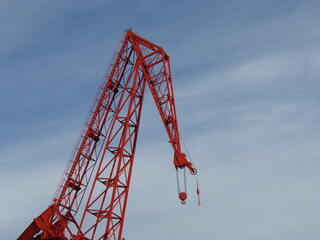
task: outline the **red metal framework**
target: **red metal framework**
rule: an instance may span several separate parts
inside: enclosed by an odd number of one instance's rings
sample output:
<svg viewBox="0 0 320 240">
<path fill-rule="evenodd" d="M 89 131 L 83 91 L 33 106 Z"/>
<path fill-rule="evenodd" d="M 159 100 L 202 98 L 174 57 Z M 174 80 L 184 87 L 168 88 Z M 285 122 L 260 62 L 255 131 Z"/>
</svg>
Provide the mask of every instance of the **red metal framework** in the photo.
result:
<svg viewBox="0 0 320 240">
<path fill-rule="evenodd" d="M 193 175 L 197 172 L 181 151 L 170 66 L 169 57 L 162 48 L 128 30 L 115 57 L 110 70 L 106 75 L 98 93 L 59 186 L 52 203 L 47 210 L 34 220 L 30 226 L 20 235 L 19 240 L 42 239 L 71 239 L 75 240 L 104 239 L 122 240 L 122 234 L 136 145 L 142 107 L 146 85 L 148 85 L 160 114 L 174 151 L 174 157 L 173 162 L 177 169 L 187 167 Z M 179 190 L 179 197 L 183 202 L 187 198 L 186 193 Z"/>
</svg>

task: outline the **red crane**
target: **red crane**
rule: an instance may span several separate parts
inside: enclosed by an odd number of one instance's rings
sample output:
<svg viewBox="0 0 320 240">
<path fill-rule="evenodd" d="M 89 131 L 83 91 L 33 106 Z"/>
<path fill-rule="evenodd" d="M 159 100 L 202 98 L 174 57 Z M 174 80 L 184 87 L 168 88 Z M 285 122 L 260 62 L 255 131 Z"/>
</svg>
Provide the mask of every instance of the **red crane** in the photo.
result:
<svg viewBox="0 0 320 240">
<path fill-rule="evenodd" d="M 42 214 L 36 218 L 20 236 L 18 240 L 43 239 L 68 240 L 108 239 L 121 240 L 126 209 L 141 113 L 146 85 L 150 88 L 153 97 L 160 114 L 174 152 L 173 163 L 177 170 L 188 168 L 192 174 L 196 174 L 196 170 L 181 150 L 169 58 L 162 47 L 156 45 L 132 32 L 131 30 L 127 30 L 111 63 L 109 71 L 107 71 L 69 161 L 51 205 Z M 181 191 L 178 181 L 179 197 L 184 204 L 187 197 L 186 190 Z"/>
</svg>

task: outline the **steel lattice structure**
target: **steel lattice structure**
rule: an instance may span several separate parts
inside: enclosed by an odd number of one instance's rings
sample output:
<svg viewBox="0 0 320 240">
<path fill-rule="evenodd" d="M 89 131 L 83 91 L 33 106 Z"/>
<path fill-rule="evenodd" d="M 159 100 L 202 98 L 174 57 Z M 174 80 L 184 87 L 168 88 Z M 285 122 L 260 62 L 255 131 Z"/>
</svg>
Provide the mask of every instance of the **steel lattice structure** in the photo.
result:
<svg viewBox="0 0 320 240">
<path fill-rule="evenodd" d="M 188 168 L 193 175 L 196 171 L 181 150 L 174 96 L 172 82 L 169 57 L 162 48 L 135 34 L 131 30 L 127 30 L 109 70 L 105 76 L 68 164 L 52 203 L 41 215 L 34 220 L 18 239 L 22 240 L 39 239 L 71 239 L 75 240 L 102 239 L 122 240 L 122 233 L 131 178 L 140 119 L 145 90 L 148 85 L 160 114 L 174 152 L 174 157 L 173 161 L 176 168 Z M 182 202 L 187 198 L 186 194 L 183 190 L 179 195 Z"/>
</svg>

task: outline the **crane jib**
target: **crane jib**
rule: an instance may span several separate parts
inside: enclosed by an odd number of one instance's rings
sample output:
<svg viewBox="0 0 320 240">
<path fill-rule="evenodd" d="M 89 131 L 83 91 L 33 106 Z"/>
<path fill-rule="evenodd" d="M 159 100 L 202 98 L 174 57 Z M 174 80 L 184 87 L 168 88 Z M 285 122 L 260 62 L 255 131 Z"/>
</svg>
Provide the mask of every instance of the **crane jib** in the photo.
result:
<svg viewBox="0 0 320 240">
<path fill-rule="evenodd" d="M 170 59 L 163 48 L 135 34 L 131 30 L 127 30 L 114 55 L 109 69 L 106 73 L 96 96 L 55 195 L 50 206 L 32 222 L 20 236 L 18 240 L 43 239 L 68 239 L 77 240 L 100 239 L 123 239 L 122 235 L 137 140 L 141 114 L 145 91 L 148 85 L 160 115 L 174 152 L 173 162 L 177 172 L 178 196 L 183 204 L 186 204 L 187 194 L 186 168 L 194 175 L 198 172 L 181 149 L 174 94 L 170 66 Z M 200 192 L 197 181 L 197 193 L 199 197 Z M 179 172 L 184 173 L 180 179 Z"/>
</svg>

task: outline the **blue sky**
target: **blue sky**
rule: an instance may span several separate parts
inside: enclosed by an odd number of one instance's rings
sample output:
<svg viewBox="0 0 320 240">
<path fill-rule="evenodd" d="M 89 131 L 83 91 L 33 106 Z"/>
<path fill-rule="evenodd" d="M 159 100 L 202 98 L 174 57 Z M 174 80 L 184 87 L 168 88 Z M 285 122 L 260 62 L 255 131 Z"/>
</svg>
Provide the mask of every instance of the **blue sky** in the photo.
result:
<svg viewBox="0 0 320 240">
<path fill-rule="evenodd" d="M 171 58 L 171 65 L 175 90 L 180 132 L 198 169 L 203 203 L 201 207 L 196 206 L 195 181 L 189 176 L 189 200 L 187 206 L 181 206 L 176 196 L 175 173 L 172 164 L 172 153 L 160 119 L 149 93 L 144 105 L 124 234 L 125 239 L 151 238 L 155 240 L 165 239 L 268 240 L 319 239 L 320 135 L 320 86 L 319 1 L 264 1 L 260 0 L 202 1 L 49 1 L 17 1 L 1 0 L 0 5 L 0 131 L 0 159 L 1 163 L 0 176 L 1 198 L 0 231 L 3 239 L 15 239 L 33 219 L 45 209 L 51 200 L 107 65 L 125 29 L 132 27 L 134 32 L 163 47 Z"/>
</svg>

